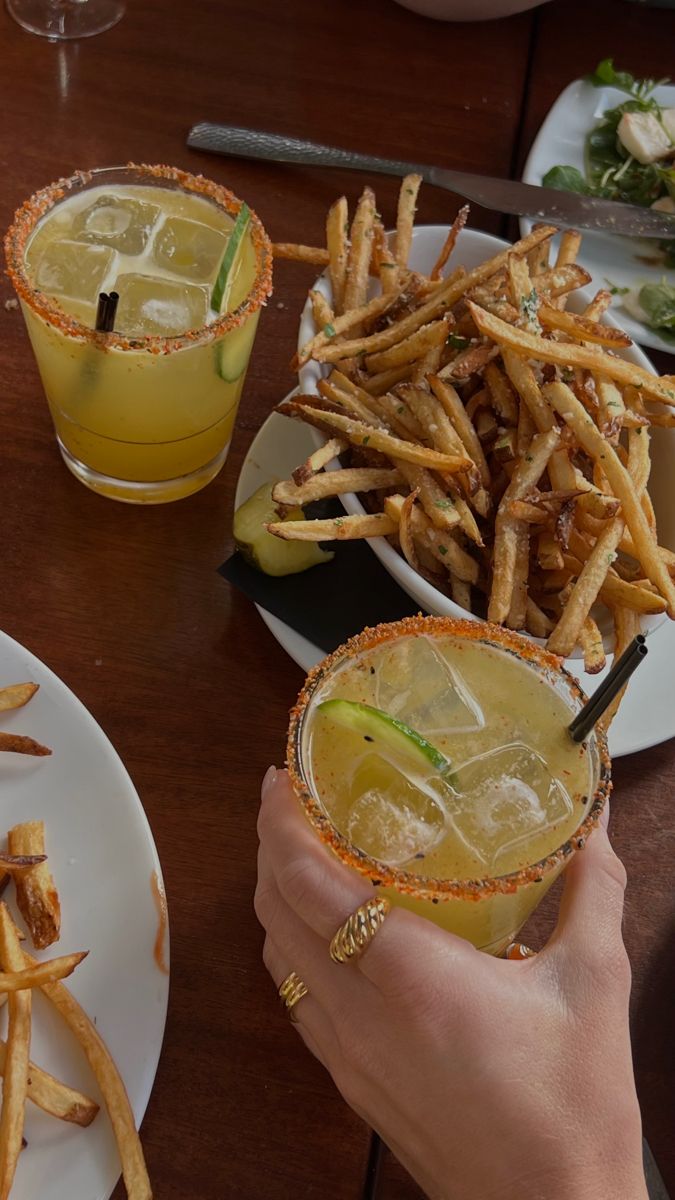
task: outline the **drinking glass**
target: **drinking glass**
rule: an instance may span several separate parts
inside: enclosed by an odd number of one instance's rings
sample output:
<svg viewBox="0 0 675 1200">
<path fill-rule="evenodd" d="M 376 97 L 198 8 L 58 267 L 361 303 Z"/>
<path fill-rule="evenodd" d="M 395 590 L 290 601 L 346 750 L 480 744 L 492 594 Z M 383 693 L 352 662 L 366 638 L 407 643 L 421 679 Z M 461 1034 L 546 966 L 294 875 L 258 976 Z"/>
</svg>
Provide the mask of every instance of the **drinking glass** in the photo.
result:
<svg viewBox="0 0 675 1200">
<path fill-rule="evenodd" d="M 542 858 L 507 874 L 467 879 L 430 878 L 377 860 L 356 846 L 335 825 L 313 786 L 312 753 L 312 725 L 317 703 L 331 695 L 341 667 L 368 654 L 368 670 L 377 669 L 377 655 L 401 638 L 426 636 L 431 639 L 446 637 L 460 638 L 516 658 L 565 701 L 573 716 L 587 701 L 576 680 L 562 667 L 559 660 L 525 637 L 483 622 L 422 616 L 366 630 L 335 651 L 311 671 L 291 716 L 287 750 L 288 766 L 294 790 L 314 831 L 343 863 L 362 874 L 393 902 L 412 910 L 472 942 L 477 947 L 496 956 L 503 953 L 577 849 L 581 848 L 598 820 L 611 789 L 611 767 L 605 734 L 597 727 L 585 743 L 592 775 L 588 795 L 582 798 L 582 814 L 571 835 Z M 518 706 L 518 696 L 513 695 L 513 706 Z"/>
</svg>

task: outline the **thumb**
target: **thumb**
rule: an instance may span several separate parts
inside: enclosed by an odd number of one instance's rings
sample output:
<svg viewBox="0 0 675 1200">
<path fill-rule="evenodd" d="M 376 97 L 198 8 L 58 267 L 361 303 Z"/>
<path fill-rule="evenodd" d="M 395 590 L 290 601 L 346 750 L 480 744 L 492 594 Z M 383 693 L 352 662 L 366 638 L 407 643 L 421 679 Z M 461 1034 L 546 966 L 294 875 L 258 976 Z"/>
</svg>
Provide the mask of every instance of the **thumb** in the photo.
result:
<svg viewBox="0 0 675 1200">
<path fill-rule="evenodd" d="M 619 968 L 619 964 L 626 961 L 621 930 L 626 880 L 625 868 L 613 851 L 605 827 L 601 825 L 591 833 L 585 846 L 575 853 L 566 871 L 566 878 L 557 927 L 550 945 L 568 955 L 581 965 L 586 965 L 595 972 L 605 964 Z"/>
</svg>

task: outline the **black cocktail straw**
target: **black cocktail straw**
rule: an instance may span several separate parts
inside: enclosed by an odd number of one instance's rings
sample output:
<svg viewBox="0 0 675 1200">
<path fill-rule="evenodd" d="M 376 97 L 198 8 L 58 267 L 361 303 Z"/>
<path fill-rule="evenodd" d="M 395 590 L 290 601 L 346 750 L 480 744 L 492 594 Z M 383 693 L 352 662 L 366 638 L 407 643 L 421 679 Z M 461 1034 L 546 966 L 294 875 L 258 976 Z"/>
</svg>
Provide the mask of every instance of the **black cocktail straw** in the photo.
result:
<svg viewBox="0 0 675 1200">
<path fill-rule="evenodd" d="M 95 330 L 101 332 L 106 332 L 106 315 L 109 302 L 109 297 L 107 293 L 101 292 L 99 296 L 95 324 Z"/>
<path fill-rule="evenodd" d="M 109 294 L 102 292 L 99 295 L 95 326 L 96 331 L 101 332 L 113 332 L 117 306 L 119 299 L 119 294 L 113 291 Z"/>
<path fill-rule="evenodd" d="M 569 725 L 568 730 L 573 740 L 578 743 L 583 742 L 603 714 L 648 652 L 645 635 L 638 635 L 614 664 L 608 675 L 592 697 Z"/>
</svg>

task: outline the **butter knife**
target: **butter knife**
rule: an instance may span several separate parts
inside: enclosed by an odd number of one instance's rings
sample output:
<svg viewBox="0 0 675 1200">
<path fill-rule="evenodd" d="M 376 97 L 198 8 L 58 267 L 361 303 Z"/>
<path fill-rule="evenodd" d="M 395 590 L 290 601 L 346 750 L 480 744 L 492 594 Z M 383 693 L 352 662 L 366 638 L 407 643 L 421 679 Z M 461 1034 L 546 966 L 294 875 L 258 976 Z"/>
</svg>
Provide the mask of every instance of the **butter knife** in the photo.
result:
<svg viewBox="0 0 675 1200">
<path fill-rule="evenodd" d="M 226 155 L 311 166 L 338 167 L 401 176 L 417 172 L 427 182 L 454 192 L 485 208 L 564 226 L 646 238 L 675 238 L 675 217 L 652 209 L 477 174 L 371 156 L 289 137 L 236 127 L 203 122 L 191 128 L 187 143 L 190 147 Z"/>
</svg>

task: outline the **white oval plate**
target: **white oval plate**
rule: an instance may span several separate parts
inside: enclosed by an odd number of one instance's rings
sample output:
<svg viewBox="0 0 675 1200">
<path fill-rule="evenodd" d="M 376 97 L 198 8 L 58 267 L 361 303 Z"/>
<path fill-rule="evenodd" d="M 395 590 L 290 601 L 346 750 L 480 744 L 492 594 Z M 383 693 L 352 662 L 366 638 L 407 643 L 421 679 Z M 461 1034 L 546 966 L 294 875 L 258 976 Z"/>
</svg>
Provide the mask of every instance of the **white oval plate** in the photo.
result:
<svg viewBox="0 0 675 1200">
<path fill-rule="evenodd" d="M 627 755 L 661 743 L 675 736 L 675 706 L 672 699 L 673 673 L 675 669 L 675 622 L 668 621 L 649 637 L 649 655 L 631 679 L 626 696 L 610 729 L 609 744 L 612 757 Z M 275 477 L 289 478 L 291 472 L 315 447 L 309 427 L 273 412 L 260 429 L 249 449 L 240 473 L 235 496 L 235 507 L 239 506 L 264 483 Z M 256 606 L 262 618 L 277 641 L 302 670 L 307 671 L 324 657 L 324 651 L 261 606 Z M 609 671 L 612 659 L 610 655 L 606 669 L 595 677 L 582 674 L 581 685 L 587 694 L 592 694 Z M 565 665 L 573 675 L 579 675 L 580 661 L 569 659 Z"/>
<path fill-rule="evenodd" d="M 675 430 L 655 429 L 652 434 L 653 466 L 649 489 L 657 515 L 661 544 L 675 550 L 675 506 L 673 502 L 673 480 L 671 464 L 675 456 Z M 371 547 L 391 576 L 427 613 L 457 617 L 471 616 L 411 568 L 403 556 L 383 537 L 367 539 Z M 479 231 L 463 229 L 449 269 L 460 263 L 470 270 L 509 246 L 505 241 Z M 430 272 L 448 233 L 446 226 L 420 226 L 414 230 L 410 261 L 413 268 L 424 273 Z M 315 394 L 323 370 L 319 363 L 310 360 L 298 373 L 302 392 Z M 298 342 L 299 348 L 316 333 L 309 298 L 302 312 Z M 613 648 L 613 628 L 606 610 L 601 609 L 598 619 L 607 653 Z M 622 353 L 625 358 L 653 372 L 653 368 L 647 357 L 634 345 Z M 592 299 L 593 289 L 580 289 L 570 297 L 570 308 L 580 310 Z M 349 494 L 339 497 L 347 512 L 363 514 L 365 510 L 356 494 Z M 662 624 L 665 618 L 661 616 L 646 616 L 642 618 L 642 632 L 652 632 Z M 314 286 L 330 299 L 331 293 L 329 281 L 325 272 Z M 573 656 L 579 671 L 583 671 L 581 650 L 576 649 Z M 324 438 L 318 431 L 313 431 L 314 446 L 321 444 Z"/>
<path fill-rule="evenodd" d="M 106 735 L 72 692 L 36 656 L 0 632 L 0 686 L 27 681 L 37 682 L 41 688 L 25 708 L 0 714 L 0 729 L 32 736 L 53 749 L 50 757 L 31 758 L 7 753 L 0 754 L 0 789 L 4 831 L 23 820 L 44 819 L 48 858 L 62 903 L 62 940 L 36 957 L 45 958 L 86 949 L 91 953 L 66 983 L 103 1035 L 125 1082 L 138 1126 L 142 1120 L 152 1088 L 162 1044 L 170 981 L 155 963 L 153 952 L 159 921 L 150 885 L 155 871 L 161 884 L 161 869 L 148 822 L 132 782 Z M 108 1200 L 120 1174 L 120 1164 L 105 1109 L 86 1130 L 57 1120 L 27 1103 L 25 1135 L 28 1144 L 20 1156 L 11 1200 Z M 100 1100 L 91 1072 L 75 1039 L 41 993 L 34 993 L 31 1059 L 67 1083 Z M 11 884 L 4 897 L 18 918 Z"/>
<path fill-rule="evenodd" d="M 576 80 L 563 91 L 549 112 L 531 148 L 523 173 L 523 181 L 538 186 L 549 169 L 557 164 L 574 166 L 584 173 L 584 144 L 586 135 L 605 111 L 628 99 L 627 95 L 613 88 L 596 88 L 582 80 Z M 585 231 L 579 260 L 591 273 L 596 287 L 606 287 L 609 283 L 618 287 L 638 288 L 649 282 L 660 282 L 663 277 L 675 285 L 675 271 L 646 264 L 639 260 L 654 253 L 654 242 Z M 617 296 L 614 303 L 614 313 L 619 324 L 637 343 L 675 355 L 675 344 L 666 341 L 633 317 L 621 304 L 621 298 Z M 653 93 L 660 104 L 675 107 L 675 86 L 662 86 Z M 529 232 L 531 223 L 523 218 L 520 231 Z"/>
</svg>

